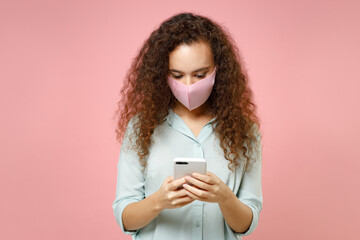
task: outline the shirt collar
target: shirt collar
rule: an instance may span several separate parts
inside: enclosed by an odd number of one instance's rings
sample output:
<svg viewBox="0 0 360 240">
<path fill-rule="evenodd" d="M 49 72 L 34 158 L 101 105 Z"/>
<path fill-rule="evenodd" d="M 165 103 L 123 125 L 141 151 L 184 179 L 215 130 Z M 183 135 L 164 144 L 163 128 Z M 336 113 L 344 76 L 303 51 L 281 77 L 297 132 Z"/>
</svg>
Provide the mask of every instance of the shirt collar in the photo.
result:
<svg viewBox="0 0 360 240">
<path fill-rule="evenodd" d="M 169 113 L 166 118 L 167 121 L 170 126 L 177 131 L 186 136 L 201 144 L 201 143 L 205 141 L 212 132 L 212 128 L 210 127 L 210 123 L 212 123 L 216 118 L 211 119 L 201 130 L 198 136 L 196 138 L 195 136 L 191 130 L 179 115 L 177 115 L 170 107 L 169 112 Z"/>
<path fill-rule="evenodd" d="M 166 118 L 167 121 L 170 126 L 174 125 L 173 124 L 174 118 L 174 114 L 175 114 L 172 109 L 173 108 L 169 108 L 169 112 Z"/>
<path fill-rule="evenodd" d="M 182 120 L 180 116 L 175 113 L 172 108 L 169 108 L 169 113 L 166 118 L 167 121 L 170 126 L 171 126 L 175 123 L 173 122 L 177 120 Z M 217 119 L 216 118 L 216 117 L 212 118 L 207 124 L 209 124 Z"/>
</svg>

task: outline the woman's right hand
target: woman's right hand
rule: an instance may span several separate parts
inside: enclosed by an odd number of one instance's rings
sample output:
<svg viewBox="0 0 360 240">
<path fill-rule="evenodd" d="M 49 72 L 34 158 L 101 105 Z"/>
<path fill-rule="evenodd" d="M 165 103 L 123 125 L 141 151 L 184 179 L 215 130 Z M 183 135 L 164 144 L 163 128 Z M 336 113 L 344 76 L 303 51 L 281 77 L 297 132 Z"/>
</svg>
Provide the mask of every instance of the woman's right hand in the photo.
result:
<svg viewBox="0 0 360 240">
<path fill-rule="evenodd" d="M 195 200 L 187 195 L 185 189 L 183 188 L 179 190 L 176 190 L 185 183 L 186 183 L 185 177 L 174 180 L 172 176 L 168 176 L 164 181 L 161 186 L 159 190 L 155 193 L 156 197 L 156 203 L 159 210 L 168 209 L 178 208 L 186 205 L 190 203 Z"/>
</svg>

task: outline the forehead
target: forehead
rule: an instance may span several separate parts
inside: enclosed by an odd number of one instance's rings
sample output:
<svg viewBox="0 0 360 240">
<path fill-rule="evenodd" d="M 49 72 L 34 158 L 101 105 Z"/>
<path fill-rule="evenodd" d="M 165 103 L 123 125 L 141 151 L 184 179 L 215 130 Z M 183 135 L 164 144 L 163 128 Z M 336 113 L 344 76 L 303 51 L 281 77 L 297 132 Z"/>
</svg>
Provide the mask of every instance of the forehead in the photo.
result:
<svg viewBox="0 0 360 240">
<path fill-rule="evenodd" d="M 191 72 L 196 69 L 207 66 L 211 65 L 213 62 L 213 55 L 210 47 L 208 43 L 202 41 L 200 42 L 193 43 L 189 45 L 187 44 L 182 44 L 176 47 L 169 55 L 169 69 L 175 69 L 181 71 L 187 72 Z"/>
</svg>

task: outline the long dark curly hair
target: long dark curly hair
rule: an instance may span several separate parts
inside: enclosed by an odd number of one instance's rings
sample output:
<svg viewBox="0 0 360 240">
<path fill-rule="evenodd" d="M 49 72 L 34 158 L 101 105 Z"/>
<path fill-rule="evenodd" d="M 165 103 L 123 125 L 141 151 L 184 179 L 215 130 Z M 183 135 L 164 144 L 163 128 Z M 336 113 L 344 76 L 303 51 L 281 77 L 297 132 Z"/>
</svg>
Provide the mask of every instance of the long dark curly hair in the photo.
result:
<svg viewBox="0 0 360 240">
<path fill-rule="evenodd" d="M 166 81 L 169 71 L 169 55 L 179 44 L 190 44 L 205 41 L 211 47 L 214 58 L 214 62 L 217 69 L 215 83 L 209 98 L 209 111 L 217 119 L 212 123 L 214 131 L 220 141 L 220 145 L 224 152 L 224 157 L 229 161 L 228 168 L 233 171 L 243 162 L 246 170 L 250 162 L 256 161 L 250 157 L 254 149 L 250 149 L 251 141 L 256 141 L 260 128 L 259 120 L 256 114 L 256 106 L 253 101 L 253 94 L 248 85 L 248 79 L 237 47 L 234 41 L 224 28 L 207 17 L 187 12 L 183 12 L 166 19 L 150 36 L 144 43 L 138 54 L 133 60 L 132 64 L 126 75 L 124 85 L 120 91 L 121 97 L 117 104 L 118 108 L 115 113 L 117 117 L 117 127 L 115 131 L 117 135 L 117 139 L 121 144 L 129 121 L 135 116 L 137 120 L 133 126 L 136 141 L 133 147 L 137 152 L 141 164 L 144 170 L 147 164 L 146 159 L 149 153 L 149 148 L 153 142 L 151 138 L 155 128 L 164 121 L 169 112 L 169 108 L 173 108 L 176 101 Z M 241 158 L 241 153 L 245 158 Z"/>
</svg>

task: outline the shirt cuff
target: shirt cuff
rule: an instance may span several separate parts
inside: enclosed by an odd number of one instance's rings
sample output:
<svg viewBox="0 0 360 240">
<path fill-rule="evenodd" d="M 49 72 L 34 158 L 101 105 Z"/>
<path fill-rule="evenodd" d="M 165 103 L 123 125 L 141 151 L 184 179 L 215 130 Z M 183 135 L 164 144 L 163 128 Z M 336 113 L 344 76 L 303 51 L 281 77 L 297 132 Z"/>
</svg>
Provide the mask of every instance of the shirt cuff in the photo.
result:
<svg viewBox="0 0 360 240">
<path fill-rule="evenodd" d="M 251 209 L 252 213 L 252 219 L 251 223 L 249 227 L 245 232 L 241 233 L 236 232 L 231 229 L 228 225 L 226 222 L 227 225 L 232 231 L 236 237 L 240 237 L 250 235 L 255 229 L 256 228 L 258 223 L 259 215 L 258 211 L 251 205 L 247 203 L 244 203 Z M 238 238 L 240 239 L 242 238 Z"/>
<path fill-rule="evenodd" d="M 133 235 L 138 233 L 139 229 L 135 230 L 126 230 L 123 223 L 122 218 L 122 214 L 127 205 L 134 202 L 138 202 L 138 200 L 134 199 L 125 199 L 121 201 L 117 204 L 116 206 L 114 202 L 113 208 L 114 207 L 113 209 L 116 220 L 121 229 L 124 233 L 124 234 Z"/>
</svg>

